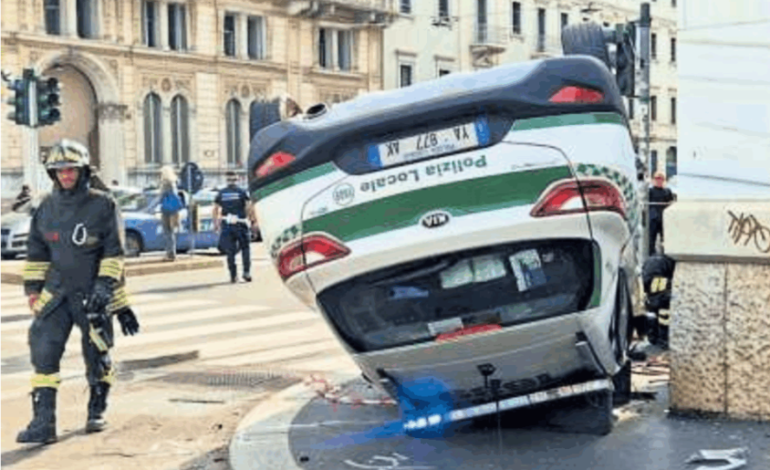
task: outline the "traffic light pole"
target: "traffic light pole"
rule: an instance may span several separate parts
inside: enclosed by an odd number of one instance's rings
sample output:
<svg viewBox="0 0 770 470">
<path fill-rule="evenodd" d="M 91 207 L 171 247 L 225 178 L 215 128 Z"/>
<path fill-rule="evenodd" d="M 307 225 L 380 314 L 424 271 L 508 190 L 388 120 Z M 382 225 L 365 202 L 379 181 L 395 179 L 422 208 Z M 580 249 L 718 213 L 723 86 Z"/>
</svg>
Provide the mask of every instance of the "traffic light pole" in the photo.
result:
<svg viewBox="0 0 770 470">
<path fill-rule="evenodd" d="M 641 259 L 643 263 L 647 260 L 651 248 L 649 239 L 650 221 L 649 187 L 650 175 L 654 171 L 650 166 L 650 125 L 651 119 L 650 86 L 650 34 L 651 20 L 649 3 L 641 3 L 641 15 L 639 23 L 640 63 L 640 101 L 643 109 L 644 147 L 644 156 L 643 160 L 645 165 L 644 180 L 642 185 L 643 191 L 642 200 L 643 204 L 642 208 L 644 217 L 644 223 L 642 231 L 642 244 L 643 248 Z"/>
</svg>

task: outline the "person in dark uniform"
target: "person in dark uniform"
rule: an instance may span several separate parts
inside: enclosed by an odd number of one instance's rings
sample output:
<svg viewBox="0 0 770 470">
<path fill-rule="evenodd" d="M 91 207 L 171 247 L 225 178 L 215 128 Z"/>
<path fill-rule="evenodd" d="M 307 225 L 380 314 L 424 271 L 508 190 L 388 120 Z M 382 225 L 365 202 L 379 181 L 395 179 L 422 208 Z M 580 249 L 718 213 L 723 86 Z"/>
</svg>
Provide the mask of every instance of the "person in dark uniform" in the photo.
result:
<svg viewBox="0 0 770 470">
<path fill-rule="evenodd" d="M 234 172 L 229 171 L 226 175 L 228 185 L 219 191 L 216 197 L 213 215 L 216 232 L 221 230 L 220 245 L 227 256 L 227 260 L 231 283 L 237 282 L 237 270 L 235 258 L 239 250 L 242 254 L 243 270 L 243 280 L 251 283 L 250 266 L 250 241 L 249 222 L 253 227 L 256 223 L 252 205 L 248 193 L 236 185 L 237 179 Z"/>
<path fill-rule="evenodd" d="M 17 434 L 17 443 L 50 443 L 56 441 L 55 413 L 60 363 L 67 341 L 74 324 L 82 330 L 82 346 L 90 391 L 86 432 L 99 432 L 106 426 L 103 416 L 107 406 L 107 395 L 115 375 L 107 352 L 113 341 L 111 314 L 117 315 L 124 334 L 135 334 L 140 327 L 135 315 L 129 306 L 124 287 L 124 256 L 120 215 L 114 199 L 109 194 L 89 188 L 90 174 L 88 150 L 79 143 L 64 140 L 53 146 L 44 165 L 54 184 L 54 190 L 42 200 L 31 221 L 26 262 L 23 272 L 24 287 L 34 318 L 29 330 L 29 341 L 31 361 L 35 372 L 32 379 L 33 418 L 26 429 Z"/>
<path fill-rule="evenodd" d="M 656 172 L 653 179 L 653 186 L 649 191 L 649 210 L 650 216 L 649 239 L 649 255 L 652 256 L 655 252 L 655 244 L 659 234 L 662 242 L 664 241 L 663 220 L 663 212 L 670 204 L 676 200 L 676 196 L 670 189 L 665 187 L 665 175 L 661 172 Z"/>
<path fill-rule="evenodd" d="M 15 211 L 31 200 L 32 196 L 31 195 L 31 190 L 28 184 L 24 184 L 22 187 L 21 192 L 17 195 L 16 199 L 13 204 L 12 210 Z"/>
</svg>

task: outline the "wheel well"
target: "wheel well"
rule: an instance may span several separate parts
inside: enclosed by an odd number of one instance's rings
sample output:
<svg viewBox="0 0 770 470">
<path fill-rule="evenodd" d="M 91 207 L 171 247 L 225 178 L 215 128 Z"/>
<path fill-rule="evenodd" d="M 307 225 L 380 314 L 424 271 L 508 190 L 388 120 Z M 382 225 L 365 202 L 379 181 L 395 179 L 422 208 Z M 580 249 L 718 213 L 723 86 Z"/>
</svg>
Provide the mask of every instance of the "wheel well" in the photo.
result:
<svg viewBox="0 0 770 470">
<path fill-rule="evenodd" d="M 126 229 L 125 231 L 126 235 L 126 239 L 128 239 L 129 235 L 134 236 L 135 236 L 138 241 L 140 249 L 140 251 L 144 248 L 143 244 L 143 240 L 141 235 L 137 230 L 133 229 Z"/>
</svg>

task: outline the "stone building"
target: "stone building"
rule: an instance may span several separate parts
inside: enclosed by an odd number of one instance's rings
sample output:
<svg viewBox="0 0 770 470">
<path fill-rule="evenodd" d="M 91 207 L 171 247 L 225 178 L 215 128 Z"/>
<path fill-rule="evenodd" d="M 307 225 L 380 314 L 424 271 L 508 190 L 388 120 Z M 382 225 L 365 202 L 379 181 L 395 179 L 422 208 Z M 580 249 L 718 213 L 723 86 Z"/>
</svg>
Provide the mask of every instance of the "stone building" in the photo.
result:
<svg viewBox="0 0 770 470">
<path fill-rule="evenodd" d="M 62 82 L 62 122 L 35 132 L 2 119 L 2 197 L 13 197 L 24 182 L 44 186 L 39 156 L 56 140 L 63 137 L 76 139 L 91 148 L 92 162 L 106 181 L 117 180 L 120 184 L 144 186 L 155 181 L 161 165 L 170 164 L 178 167 L 191 160 L 201 165 L 209 185 L 217 184 L 226 170 L 233 169 L 244 175 L 250 138 L 249 113 L 264 101 L 288 93 L 304 107 L 319 101 L 340 101 L 382 87 L 381 56 L 383 30 L 392 19 L 394 0 L 336 0 L 332 1 L 266 0 L 7 0 L 2 2 L 2 69 L 18 76 L 26 67 Z M 3 102 L 10 92 L 3 88 Z"/>
<path fill-rule="evenodd" d="M 384 87 L 390 89 L 437 78 L 447 73 L 476 70 L 501 64 L 561 55 L 560 31 L 564 25 L 589 18 L 606 26 L 639 19 L 641 0 L 613 0 L 595 1 L 571 0 L 399 0 L 400 19 L 385 31 L 384 69 Z M 676 0 L 647 0 L 651 5 L 652 22 L 651 111 L 651 162 L 655 168 L 667 171 L 670 177 L 676 174 L 676 112 L 677 87 L 676 62 L 676 33 L 677 29 Z M 632 102 L 629 107 L 634 136 L 642 136 L 642 117 L 637 103 Z"/>
</svg>

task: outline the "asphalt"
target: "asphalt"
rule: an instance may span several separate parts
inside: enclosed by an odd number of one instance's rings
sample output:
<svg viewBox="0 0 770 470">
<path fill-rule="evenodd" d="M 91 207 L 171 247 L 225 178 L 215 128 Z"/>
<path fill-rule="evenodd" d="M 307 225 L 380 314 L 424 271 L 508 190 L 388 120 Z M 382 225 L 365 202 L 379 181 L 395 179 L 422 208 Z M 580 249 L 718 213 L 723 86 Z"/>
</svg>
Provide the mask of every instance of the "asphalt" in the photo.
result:
<svg viewBox="0 0 770 470">
<path fill-rule="evenodd" d="M 635 400 L 615 410 L 616 420 L 613 432 L 605 437 L 575 431 L 576 427 L 559 425 L 566 422 L 579 423 L 587 419 L 584 407 L 562 403 L 545 410 L 552 417 L 543 420 L 541 410 L 502 414 L 499 433 L 494 419 L 466 423 L 450 429 L 442 437 L 414 438 L 401 435 L 398 407 L 390 405 L 340 405 L 319 396 L 306 384 L 292 387 L 258 406 L 241 422 L 230 444 L 230 462 L 233 470 L 268 469 L 272 470 L 409 469 L 413 470 L 446 469 L 585 469 L 696 470 L 719 467 L 686 463 L 689 457 L 703 449 L 747 448 L 746 470 L 767 470 L 770 466 L 770 423 L 761 423 L 671 416 L 667 410 L 668 394 L 666 384 L 653 389 L 655 397 L 652 401 Z M 350 376 L 331 379 L 343 384 L 341 396 L 354 396 L 375 402 L 383 397 L 362 380 Z"/>
</svg>

